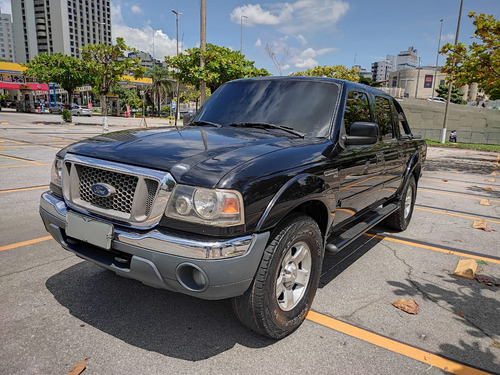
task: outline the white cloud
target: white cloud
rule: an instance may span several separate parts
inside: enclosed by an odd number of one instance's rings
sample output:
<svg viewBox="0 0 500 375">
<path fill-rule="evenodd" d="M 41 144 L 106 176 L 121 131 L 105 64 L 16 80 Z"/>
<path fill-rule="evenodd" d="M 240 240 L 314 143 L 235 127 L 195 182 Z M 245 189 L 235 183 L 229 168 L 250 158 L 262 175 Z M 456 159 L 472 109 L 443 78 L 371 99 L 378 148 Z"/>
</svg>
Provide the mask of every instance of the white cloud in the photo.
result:
<svg viewBox="0 0 500 375">
<path fill-rule="evenodd" d="M 335 48 L 322 48 L 320 49 L 308 48 L 296 54 L 290 58 L 290 62 L 294 65 L 295 68 L 302 69 L 307 69 L 312 68 L 319 65 L 318 61 L 316 59 L 321 56 L 339 49 Z"/>
<path fill-rule="evenodd" d="M 262 46 L 262 42 L 260 38 L 258 38 L 255 43 L 254 46 L 256 47 L 260 47 Z"/>
<path fill-rule="evenodd" d="M 143 9 L 136 5 L 133 5 L 131 8 L 132 13 L 137 14 L 142 14 L 144 13 Z"/>
<path fill-rule="evenodd" d="M 1 13 L 8 14 L 12 14 L 11 5 L 11 1 L 9 0 L 0 0 L 0 7 Z"/>
<path fill-rule="evenodd" d="M 453 33 L 447 33 L 443 35 L 442 34 L 441 41 L 444 42 L 450 42 L 455 40 L 455 34 Z"/>
<path fill-rule="evenodd" d="M 273 25 L 277 27 L 278 31 L 285 34 L 291 34 L 309 31 L 332 30 L 337 22 L 347 13 L 349 6 L 347 2 L 340 0 L 297 0 L 294 2 L 284 2 L 267 5 L 268 9 L 264 9 L 260 4 L 249 4 L 238 7 L 233 10 L 230 16 L 230 20 L 235 23 L 240 23 L 243 15 L 247 17 L 244 21 L 246 26 L 261 25 Z"/>
<path fill-rule="evenodd" d="M 141 28 L 133 28 L 126 25 L 122 16 L 120 3 L 114 6 L 112 2 L 111 7 L 112 29 L 113 38 L 122 37 L 128 46 L 153 54 L 153 34 L 154 36 L 154 54 L 157 59 L 163 60 L 164 56 L 174 56 L 176 53 L 176 38 L 171 38 L 161 30 L 154 30 L 151 26 L 147 25 Z M 180 52 L 184 49 L 180 42 L 179 48 Z"/>
</svg>

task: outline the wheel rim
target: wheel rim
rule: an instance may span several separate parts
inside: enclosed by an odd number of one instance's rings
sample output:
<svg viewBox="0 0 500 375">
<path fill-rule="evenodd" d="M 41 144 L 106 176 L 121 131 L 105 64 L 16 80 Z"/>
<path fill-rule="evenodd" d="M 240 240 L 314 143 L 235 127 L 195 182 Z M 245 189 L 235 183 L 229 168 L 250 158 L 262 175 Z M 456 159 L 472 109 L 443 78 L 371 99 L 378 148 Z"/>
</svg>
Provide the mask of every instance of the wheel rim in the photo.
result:
<svg viewBox="0 0 500 375">
<path fill-rule="evenodd" d="M 413 197 L 413 189 L 412 185 L 409 185 L 407 190 L 405 199 L 404 208 L 404 217 L 406 220 L 409 216 L 411 212 Z"/>
<path fill-rule="evenodd" d="M 312 258 L 309 246 L 304 242 L 298 242 L 289 248 L 282 260 L 276 284 L 276 296 L 279 307 L 284 311 L 289 311 L 296 307 L 302 299 L 306 291 L 309 282 L 312 263 Z"/>
</svg>

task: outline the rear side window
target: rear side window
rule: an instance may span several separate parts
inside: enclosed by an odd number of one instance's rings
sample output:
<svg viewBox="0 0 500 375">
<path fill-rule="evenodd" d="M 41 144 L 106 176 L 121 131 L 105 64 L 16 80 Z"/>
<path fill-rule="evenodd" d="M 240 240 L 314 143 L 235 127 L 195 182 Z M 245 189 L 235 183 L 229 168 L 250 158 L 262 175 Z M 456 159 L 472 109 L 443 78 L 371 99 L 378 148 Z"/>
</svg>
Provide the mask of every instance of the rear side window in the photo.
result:
<svg viewBox="0 0 500 375">
<path fill-rule="evenodd" d="M 368 98 L 366 94 L 362 92 L 354 91 L 350 91 L 347 97 L 345 110 L 344 115 L 344 120 L 346 133 L 350 135 L 349 130 L 351 125 L 355 122 L 361 121 L 364 122 L 371 122 L 372 120 Z"/>
<path fill-rule="evenodd" d="M 377 122 L 379 126 L 379 129 L 382 139 L 391 139 L 394 137 L 393 132 L 393 124 L 391 111 L 391 107 L 389 99 L 379 96 L 375 96 L 375 102 L 377 110 Z"/>
</svg>

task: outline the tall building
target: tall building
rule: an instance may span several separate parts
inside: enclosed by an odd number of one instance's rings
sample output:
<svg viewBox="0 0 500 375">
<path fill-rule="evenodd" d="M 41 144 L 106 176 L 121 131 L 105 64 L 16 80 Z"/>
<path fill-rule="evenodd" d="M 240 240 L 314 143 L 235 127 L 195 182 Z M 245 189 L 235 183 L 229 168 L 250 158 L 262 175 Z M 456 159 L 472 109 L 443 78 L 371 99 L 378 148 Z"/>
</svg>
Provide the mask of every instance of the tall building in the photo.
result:
<svg viewBox="0 0 500 375">
<path fill-rule="evenodd" d="M 18 63 L 25 63 L 42 53 L 61 53 L 77 57 L 81 57 L 81 48 L 89 44 L 111 44 L 111 31 L 110 0 L 11 0 L 16 58 Z"/>
<path fill-rule="evenodd" d="M 371 67 L 372 75 L 372 80 L 379 82 L 388 80 L 389 76 L 394 70 L 394 66 L 395 56 L 387 55 L 385 60 L 380 61 L 372 63 L 372 69 Z"/>
<path fill-rule="evenodd" d="M 12 23 L 10 14 L 2 14 L 0 8 L 0 59 L 6 60 L 11 62 L 15 62 L 15 53 L 14 44 Z"/>
<path fill-rule="evenodd" d="M 149 53 L 142 51 L 138 51 L 138 53 L 130 52 L 128 55 L 129 58 L 136 58 L 136 57 L 140 59 L 139 65 L 145 68 L 146 69 L 150 69 L 154 66 L 156 65 L 161 66 L 163 65 L 162 61 L 159 60 L 152 57 Z"/>
<path fill-rule="evenodd" d="M 413 69 L 417 68 L 418 57 L 417 56 L 417 50 L 410 46 L 407 51 L 402 51 L 398 54 L 396 62 L 396 70 Z"/>
</svg>

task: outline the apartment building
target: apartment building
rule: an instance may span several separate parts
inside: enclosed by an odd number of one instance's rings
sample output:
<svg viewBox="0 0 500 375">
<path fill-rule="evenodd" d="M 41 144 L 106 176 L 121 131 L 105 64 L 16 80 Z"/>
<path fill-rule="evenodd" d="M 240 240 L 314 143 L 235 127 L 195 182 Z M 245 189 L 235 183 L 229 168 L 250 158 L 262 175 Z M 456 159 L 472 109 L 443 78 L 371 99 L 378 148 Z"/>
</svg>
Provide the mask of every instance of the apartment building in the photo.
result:
<svg viewBox="0 0 500 375">
<path fill-rule="evenodd" d="M 15 62 L 15 54 L 13 34 L 12 22 L 10 14 L 3 14 L 0 8 L 0 59 L 12 62 Z"/>
</svg>

